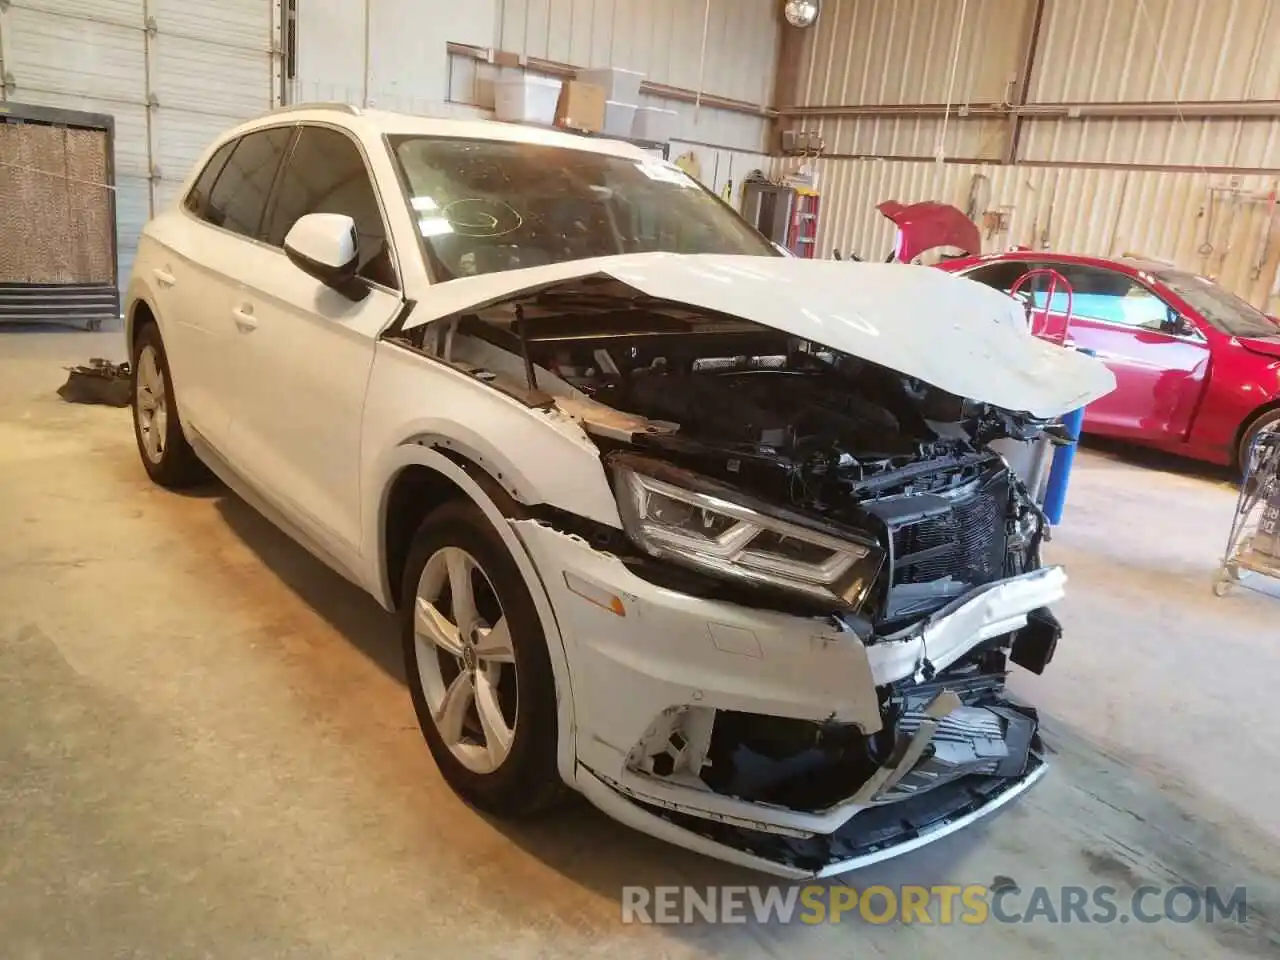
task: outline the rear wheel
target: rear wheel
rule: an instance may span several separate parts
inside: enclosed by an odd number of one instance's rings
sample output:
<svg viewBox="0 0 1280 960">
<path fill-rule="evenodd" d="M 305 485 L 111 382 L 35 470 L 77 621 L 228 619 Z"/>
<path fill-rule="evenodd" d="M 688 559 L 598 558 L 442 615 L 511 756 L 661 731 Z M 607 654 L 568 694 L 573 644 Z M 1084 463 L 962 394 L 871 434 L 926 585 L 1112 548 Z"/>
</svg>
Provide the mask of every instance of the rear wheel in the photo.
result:
<svg viewBox="0 0 1280 960">
<path fill-rule="evenodd" d="M 162 486 L 174 489 L 190 486 L 206 478 L 207 473 L 187 441 L 181 427 L 174 398 L 172 379 L 159 330 L 154 323 L 148 323 L 138 332 L 132 357 L 133 391 L 132 405 L 136 441 L 144 467 L 152 480 Z"/>
<path fill-rule="evenodd" d="M 1280 430 L 1280 408 L 1276 408 L 1265 411 L 1248 424 L 1243 431 L 1237 453 L 1237 467 L 1242 476 L 1248 468 L 1253 447 L 1259 435 L 1266 430 L 1271 429 Z"/>
<path fill-rule="evenodd" d="M 557 730 L 555 683 L 538 615 L 516 564 L 484 515 L 470 503 L 454 502 L 441 507 L 425 519 L 413 542 L 403 578 L 402 631 L 408 683 L 422 732 L 445 779 L 453 789 L 478 808 L 504 816 L 528 815 L 546 807 L 564 792 L 556 764 Z"/>
</svg>

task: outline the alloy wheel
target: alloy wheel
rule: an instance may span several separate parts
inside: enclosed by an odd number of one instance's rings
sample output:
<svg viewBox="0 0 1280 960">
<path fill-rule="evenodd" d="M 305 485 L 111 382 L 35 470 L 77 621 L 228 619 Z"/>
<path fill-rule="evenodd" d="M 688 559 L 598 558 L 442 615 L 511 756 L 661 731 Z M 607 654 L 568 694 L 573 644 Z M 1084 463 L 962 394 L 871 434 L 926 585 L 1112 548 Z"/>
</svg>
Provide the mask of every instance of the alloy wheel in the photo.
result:
<svg viewBox="0 0 1280 960">
<path fill-rule="evenodd" d="M 448 545 L 430 555 L 420 575 L 414 603 L 414 637 L 419 678 L 430 715 L 443 743 L 464 767 L 477 774 L 494 773 L 508 756 L 515 734 L 518 687 L 515 659 L 508 622 L 488 575 L 470 553 Z"/>
<path fill-rule="evenodd" d="M 135 413 L 144 451 L 148 459 L 154 464 L 159 464 L 164 456 L 167 431 L 167 404 L 166 385 L 155 348 L 148 343 L 141 349 L 138 360 L 135 408 Z"/>
</svg>

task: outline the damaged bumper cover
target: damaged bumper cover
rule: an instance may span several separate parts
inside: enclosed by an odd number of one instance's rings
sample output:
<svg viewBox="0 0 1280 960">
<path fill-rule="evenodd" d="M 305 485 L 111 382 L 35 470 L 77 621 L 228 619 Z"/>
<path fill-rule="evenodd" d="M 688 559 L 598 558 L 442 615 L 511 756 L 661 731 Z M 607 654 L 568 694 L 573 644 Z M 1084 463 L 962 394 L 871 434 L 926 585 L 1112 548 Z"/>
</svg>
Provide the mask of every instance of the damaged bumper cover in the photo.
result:
<svg viewBox="0 0 1280 960">
<path fill-rule="evenodd" d="M 1060 568 L 1046 568 L 986 586 L 965 595 L 907 630 L 866 643 L 837 623 L 688 596 L 637 577 L 622 560 L 536 520 L 511 521 L 542 575 L 566 647 L 575 702 L 577 787 L 593 804 L 625 824 L 693 850 L 775 875 L 796 878 L 833 875 L 906 852 L 960 829 L 1018 796 L 1047 770 L 1038 750 L 1035 713 L 1004 697 L 1002 683 L 975 694 L 983 678 L 955 681 L 934 675 L 1029 624 L 1027 619 L 1062 596 L 1066 578 Z M 713 727 L 727 717 L 749 717 L 770 724 L 833 731 L 840 736 L 890 742 L 863 774 L 853 770 L 831 796 L 817 803 L 793 802 L 726 784 L 724 767 L 733 763 L 716 749 Z"/>
</svg>

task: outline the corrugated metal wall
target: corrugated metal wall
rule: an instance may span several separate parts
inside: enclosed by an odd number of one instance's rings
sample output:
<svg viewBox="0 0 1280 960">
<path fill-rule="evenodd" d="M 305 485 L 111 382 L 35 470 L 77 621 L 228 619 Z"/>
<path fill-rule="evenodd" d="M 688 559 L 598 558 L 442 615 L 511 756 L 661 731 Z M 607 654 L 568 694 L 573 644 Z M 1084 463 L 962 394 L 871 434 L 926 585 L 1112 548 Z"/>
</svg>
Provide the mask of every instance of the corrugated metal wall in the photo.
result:
<svg viewBox="0 0 1280 960">
<path fill-rule="evenodd" d="M 262 113 L 279 101 L 279 0 L 220 0 L 202 4 L 183 0 L 14 0 L 0 4 L 0 100 L 114 116 L 114 164 L 120 284 L 127 283 L 137 238 L 148 217 L 175 198 L 197 157 L 218 134 L 236 123 Z"/>
<path fill-rule="evenodd" d="M 777 0 L 497 0 L 499 11 L 497 48 L 582 66 L 612 66 L 639 71 L 655 82 L 767 106 L 772 95 L 779 25 Z M 646 96 L 646 103 L 678 111 L 680 138 L 742 150 L 762 150 L 766 121 L 749 115 Z"/>
<path fill-rule="evenodd" d="M 798 90 L 793 102 L 799 106 L 838 105 L 941 104 L 949 99 L 956 103 L 1001 101 L 1007 94 L 1018 56 L 1025 0 L 862 0 L 827 0 L 818 25 L 805 33 Z M 830 153 L 884 156 L 936 156 L 942 120 L 929 117 L 903 118 L 824 118 L 805 125 L 822 131 Z M 971 119 L 960 123 L 953 117 L 947 124 L 946 155 L 998 158 L 1006 129 L 1002 121 Z"/>
<path fill-rule="evenodd" d="M 881 257 L 893 242 L 890 227 L 873 208 L 880 200 L 944 199 L 966 208 L 973 176 L 978 175 L 978 211 L 1003 210 L 1012 228 L 983 240 L 991 250 L 1017 243 L 1039 246 L 1046 239 L 1056 249 L 1111 254 L 1135 250 L 1218 276 L 1229 286 L 1262 305 L 1273 292 L 1280 238 L 1271 227 L 1270 193 L 1280 178 L 1280 120 L 1273 118 L 1025 118 L 1013 167 L 1001 165 L 1011 123 L 1005 117 L 962 116 L 964 104 L 1001 104 L 1013 100 L 1032 0 L 826 0 L 819 25 L 807 33 L 795 98 L 796 106 L 956 104 L 943 139 L 941 117 L 813 117 L 802 125 L 823 132 L 829 153 L 889 159 L 820 161 L 825 207 L 820 246 L 826 256 L 836 247 Z M 1280 4 L 1272 0 L 1047 0 L 1026 100 L 1028 104 L 1280 100 Z M 937 156 L 941 140 L 943 156 L 966 163 L 920 162 Z"/>
<path fill-rule="evenodd" d="M 1264 176 L 1205 176 L 1199 173 L 981 164 L 956 164 L 885 160 L 818 160 L 816 164 L 823 201 L 818 240 L 819 256 L 828 257 L 837 249 L 871 259 L 883 259 L 893 247 L 893 226 L 874 209 L 879 201 L 892 198 L 907 203 L 929 199 L 952 203 L 982 223 L 985 210 L 1001 214 L 1006 226 L 982 232 L 985 253 L 1020 246 L 1109 255 L 1134 254 L 1172 262 L 1212 277 L 1256 304 L 1274 303 L 1273 288 L 1280 257 L 1280 238 L 1271 227 L 1271 194 L 1280 187 L 1280 179 Z M 778 172 L 797 167 L 801 161 L 777 161 Z"/>
<path fill-rule="evenodd" d="M 428 115 L 470 118 L 492 116 L 494 67 L 464 55 L 448 55 L 447 46 L 451 42 L 581 66 L 609 65 L 643 72 L 651 81 L 712 94 L 762 105 L 771 100 L 779 27 L 776 0 L 470 0 L 465 4 L 435 0 L 298 0 L 298 72 L 290 91 L 290 100 L 341 100 Z M 699 158 L 705 183 L 716 190 L 749 170 L 769 165 L 763 151 L 767 122 L 760 116 L 644 95 L 644 103 L 674 109 L 679 115 L 671 157 L 693 150 Z M 705 64 L 701 63 L 704 27 L 707 35 Z"/>
<path fill-rule="evenodd" d="M 608 65 L 641 71 L 654 82 L 706 92 L 763 106 L 771 98 L 779 28 L 776 0 L 470 0 L 466 5 L 436 0 L 299 0 L 299 64 L 294 99 L 338 99 L 443 116 L 485 116 L 493 106 L 493 68 L 466 56 L 449 56 L 445 48 L 450 41 L 581 66 Z M 763 151 L 766 120 L 743 113 L 646 96 L 646 102 L 678 111 L 677 137 L 737 151 Z M 700 62 L 705 25 L 707 37 L 705 65 Z"/>
</svg>

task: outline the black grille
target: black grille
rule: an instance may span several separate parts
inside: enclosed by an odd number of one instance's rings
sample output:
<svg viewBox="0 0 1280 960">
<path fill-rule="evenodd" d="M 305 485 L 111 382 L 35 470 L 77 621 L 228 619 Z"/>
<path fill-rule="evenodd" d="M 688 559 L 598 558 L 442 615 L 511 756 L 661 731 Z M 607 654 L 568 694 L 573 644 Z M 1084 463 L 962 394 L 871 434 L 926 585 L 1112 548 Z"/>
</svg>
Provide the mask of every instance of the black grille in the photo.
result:
<svg viewBox="0 0 1280 960">
<path fill-rule="evenodd" d="M 997 578 L 1003 573 L 1004 533 L 1004 503 L 1000 495 L 1003 485 L 997 484 L 954 504 L 948 512 L 899 527 L 893 531 L 894 585 L 926 583 L 948 577 L 970 584 L 982 584 Z"/>
</svg>

